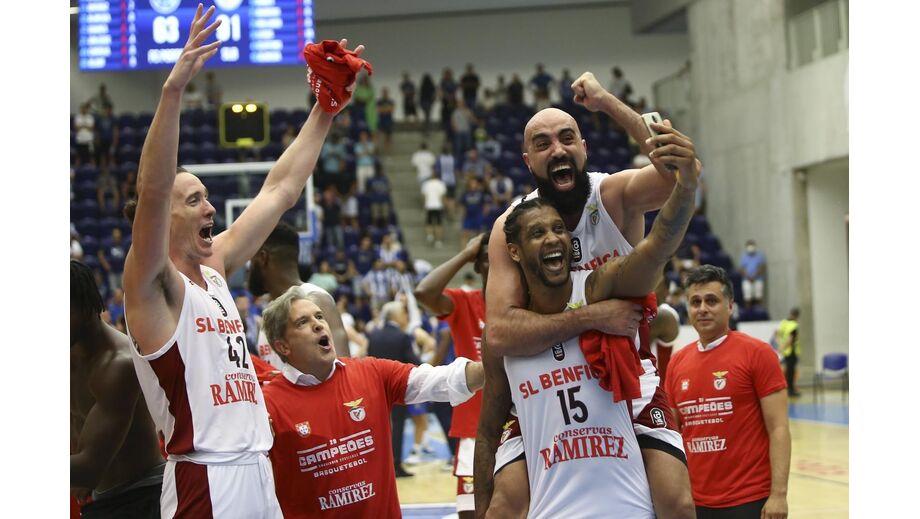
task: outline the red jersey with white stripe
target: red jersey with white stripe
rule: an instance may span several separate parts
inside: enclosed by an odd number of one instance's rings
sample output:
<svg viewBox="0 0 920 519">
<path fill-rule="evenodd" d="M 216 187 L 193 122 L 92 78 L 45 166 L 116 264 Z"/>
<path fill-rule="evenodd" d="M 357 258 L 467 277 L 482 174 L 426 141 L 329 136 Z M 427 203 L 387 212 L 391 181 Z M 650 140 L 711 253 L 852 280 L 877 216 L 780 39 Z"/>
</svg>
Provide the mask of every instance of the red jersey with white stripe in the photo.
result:
<svg viewBox="0 0 920 519">
<path fill-rule="evenodd" d="M 278 376 L 264 388 L 276 441 L 270 452 L 278 499 L 285 518 L 326 517 L 358 517 L 397 518 L 401 516 L 393 469 L 390 412 L 394 404 L 403 402 L 410 372 L 415 366 L 389 360 L 369 358 L 343 358 L 329 379 L 317 385 L 307 386 L 294 384 L 284 376 Z"/>
<path fill-rule="evenodd" d="M 474 361 L 481 361 L 481 353 L 482 331 L 485 325 L 485 308 L 482 290 L 467 291 L 460 289 L 447 288 L 443 293 L 451 299 L 454 305 L 454 311 L 446 316 L 439 317 L 449 325 L 456 356 L 468 358 Z M 476 392 L 474 396 L 466 402 L 453 408 L 451 426 L 449 436 L 457 438 L 476 438 L 478 423 L 482 402 L 482 392 Z"/>
<path fill-rule="evenodd" d="M 671 359 L 666 386 L 671 399 L 671 407 L 679 411 L 694 501 L 699 507 L 730 507 L 769 497 L 771 485 L 771 473 L 769 455 L 769 438 L 764 422 L 759 399 L 787 387 L 777 355 L 767 343 L 740 332 L 730 331 L 722 342 L 716 341 L 701 352 L 698 341 L 677 351 Z"/>
<path fill-rule="evenodd" d="M 201 463 L 230 463 L 251 457 L 252 453 L 265 453 L 273 445 L 263 396 L 247 349 L 243 325 L 226 282 L 218 272 L 205 266 L 200 267 L 208 287 L 202 288 L 180 273 L 185 284 L 185 292 L 176 331 L 166 344 L 152 354 L 142 356 L 135 349 L 134 364 L 151 416 L 165 437 L 165 449 L 171 459 L 188 459 Z"/>
<path fill-rule="evenodd" d="M 504 363 L 519 421 L 527 463 L 530 497 L 529 518 L 554 518 L 571 516 L 574 511 L 581 517 L 604 517 L 655 518 L 648 483 L 628 401 L 611 402 L 611 393 L 601 388 L 582 352 L 577 336 L 532 357 L 504 357 Z M 573 272 L 570 308 L 585 305 L 584 286 L 590 272 Z"/>
</svg>

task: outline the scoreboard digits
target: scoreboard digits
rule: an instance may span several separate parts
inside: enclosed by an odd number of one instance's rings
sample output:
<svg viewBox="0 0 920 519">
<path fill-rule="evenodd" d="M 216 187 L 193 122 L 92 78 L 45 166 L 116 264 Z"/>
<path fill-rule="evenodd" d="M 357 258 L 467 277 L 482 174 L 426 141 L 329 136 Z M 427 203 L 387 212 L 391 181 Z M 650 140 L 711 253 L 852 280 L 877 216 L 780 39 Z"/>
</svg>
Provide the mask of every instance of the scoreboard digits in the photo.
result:
<svg viewBox="0 0 920 519">
<path fill-rule="evenodd" d="M 79 0 L 79 66 L 82 71 L 105 70 L 137 70 L 173 67 L 186 41 L 199 0 Z M 222 43 L 219 52 L 208 63 L 208 67 L 260 65 L 303 64 L 302 50 L 305 44 L 314 41 L 313 0 L 212 0 L 216 8 L 213 20 L 222 20 L 214 35 Z M 203 2 L 206 9 L 212 2 Z"/>
</svg>

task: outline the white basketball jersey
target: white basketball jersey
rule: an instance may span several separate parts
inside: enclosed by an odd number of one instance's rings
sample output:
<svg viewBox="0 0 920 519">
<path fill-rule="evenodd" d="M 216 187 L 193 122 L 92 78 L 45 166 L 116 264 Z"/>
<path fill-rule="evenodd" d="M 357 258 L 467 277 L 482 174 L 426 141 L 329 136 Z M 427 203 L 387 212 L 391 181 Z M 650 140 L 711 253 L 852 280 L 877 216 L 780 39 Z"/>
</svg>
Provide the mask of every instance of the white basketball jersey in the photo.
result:
<svg viewBox="0 0 920 519">
<path fill-rule="evenodd" d="M 655 518 L 648 483 L 627 402 L 613 403 L 611 393 L 601 388 L 579 346 L 579 337 L 574 337 L 537 355 L 529 357 L 505 357 L 504 362 L 524 441 L 530 490 L 529 518 L 589 518 L 606 517 Z M 572 272 L 573 289 L 569 308 L 585 305 L 584 284 L 590 272 Z"/>
<path fill-rule="evenodd" d="M 588 172 L 591 189 L 581 217 L 575 229 L 570 233 L 572 237 L 572 256 L 571 265 L 572 271 L 591 271 L 615 257 L 629 254 L 633 248 L 629 243 L 615 224 L 603 205 L 600 194 L 601 182 L 609 175 L 599 172 Z M 528 200 L 539 196 L 539 189 L 525 196 L 523 200 Z"/>
<path fill-rule="evenodd" d="M 259 328 L 257 350 L 260 358 L 274 367 L 278 369 L 282 368 L 284 363 L 280 357 L 269 344 L 268 340 L 263 328 Z M 305 282 L 299 287 L 307 294 L 318 292 L 330 295 L 325 289 L 314 284 Z"/>
<path fill-rule="evenodd" d="M 201 271 L 207 283 L 207 289 L 202 288 L 180 273 L 185 284 L 185 292 L 177 328 L 172 338 L 159 350 L 149 355 L 141 355 L 135 350 L 134 362 L 140 384 L 152 417 L 165 438 L 166 451 L 171 459 L 187 459 L 202 463 L 230 463 L 252 457 L 252 453 L 267 453 L 273 442 L 265 404 L 247 348 L 243 325 L 226 282 L 217 271 L 201 265 Z"/>
</svg>

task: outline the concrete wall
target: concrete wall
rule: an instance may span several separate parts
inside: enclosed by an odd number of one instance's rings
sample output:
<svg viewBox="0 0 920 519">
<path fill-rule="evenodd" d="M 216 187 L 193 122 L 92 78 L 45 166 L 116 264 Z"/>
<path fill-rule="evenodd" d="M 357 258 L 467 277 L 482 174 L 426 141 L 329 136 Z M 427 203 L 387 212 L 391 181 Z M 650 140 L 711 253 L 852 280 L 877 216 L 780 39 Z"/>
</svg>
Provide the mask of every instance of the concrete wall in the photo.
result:
<svg viewBox="0 0 920 519">
<path fill-rule="evenodd" d="M 707 194 L 707 213 L 716 233 L 736 261 L 745 240 L 753 237 L 768 255 L 768 307 L 772 317 L 783 318 L 790 307 L 809 299 L 811 290 L 809 251 L 795 245 L 797 237 L 794 170 L 848 156 L 848 115 L 846 92 L 848 52 L 844 51 L 796 70 L 787 70 L 783 1 L 698 0 L 689 6 L 688 17 L 692 67 L 691 71 L 692 93 L 696 131 L 695 138 L 704 166 Z M 803 327 L 814 329 L 821 320 L 821 328 L 846 328 L 848 323 L 842 314 L 810 316 L 804 307 Z M 821 335 L 816 338 L 818 352 L 829 348 L 846 352 L 849 345 L 836 343 L 840 339 Z M 812 365 L 815 353 L 810 347 L 803 354 L 803 364 Z M 815 312 L 821 312 L 816 299 Z"/>
<path fill-rule="evenodd" d="M 638 95 L 650 99 L 652 82 L 678 71 L 688 56 L 687 35 L 633 35 L 630 26 L 630 7 L 624 4 L 491 12 L 380 20 L 317 22 L 317 34 L 320 39 L 348 37 L 353 44 L 364 43 L 368 49 L 366 56 L 375 66 L 374 82 L 378 89 L 388 85 L 393 97 L 402 72 L 409 71 L 416 82 L 428 71 L 437 81 L 443 67 L 451 66 L 457 79 L 466 63 L 474 63 L 484 86 L 493 86 L 499 73 L 509 78 L 517 72 L 525 83 L 533 73 L 536 62 L 544 63 L 548 71 L 557 77 L 567 66 L 575 77 L 585 70 L 592 70 L 605 85 L 610 81 L 612 65 L 620 65 Z M 305 70 L 300 67 L 261 67 L 255 68 L 214 69 L 226 99 L 259 99 L 277 107 L 303 106 L 306 98 Z M 76 35 L 71 36 L 71 111 L 76 112 L 79 103 L 94 94 L 100 82 L 105 82 L 118 110 L 136 111 L 153 109 L 168 71 L 149 71 L 129 73 L 83 73 L 78 70 L 76 56 Z M 195 81 L 202 87 L 204 78 Z"/>
</svg>

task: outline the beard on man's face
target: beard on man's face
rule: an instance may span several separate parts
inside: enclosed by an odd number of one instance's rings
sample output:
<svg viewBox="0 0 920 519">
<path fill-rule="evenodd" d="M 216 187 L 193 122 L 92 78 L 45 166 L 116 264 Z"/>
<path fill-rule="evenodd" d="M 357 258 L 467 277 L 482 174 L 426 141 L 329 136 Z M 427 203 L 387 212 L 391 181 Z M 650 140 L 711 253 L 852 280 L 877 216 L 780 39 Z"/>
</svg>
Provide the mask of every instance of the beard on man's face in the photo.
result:
<svg viewBox="0 0 920 519">
<path fill-rule="evenodd" d="M 535 180 L 541 197 L 549 201 L 561 215 L 569 215 L 578 213 L 582 211 L 590 194 L 590 181 L 586 169 L 578 169 L 574 160 L 568 157 L 564 157 L 548 163 L 546 169 L 546 179 L 534 174 Z M 557 191 L 552 179 L 552 169 L 560 163 L 569 163 L 574 173 L 575 186 L 567 191 Z"/>
</svg>

